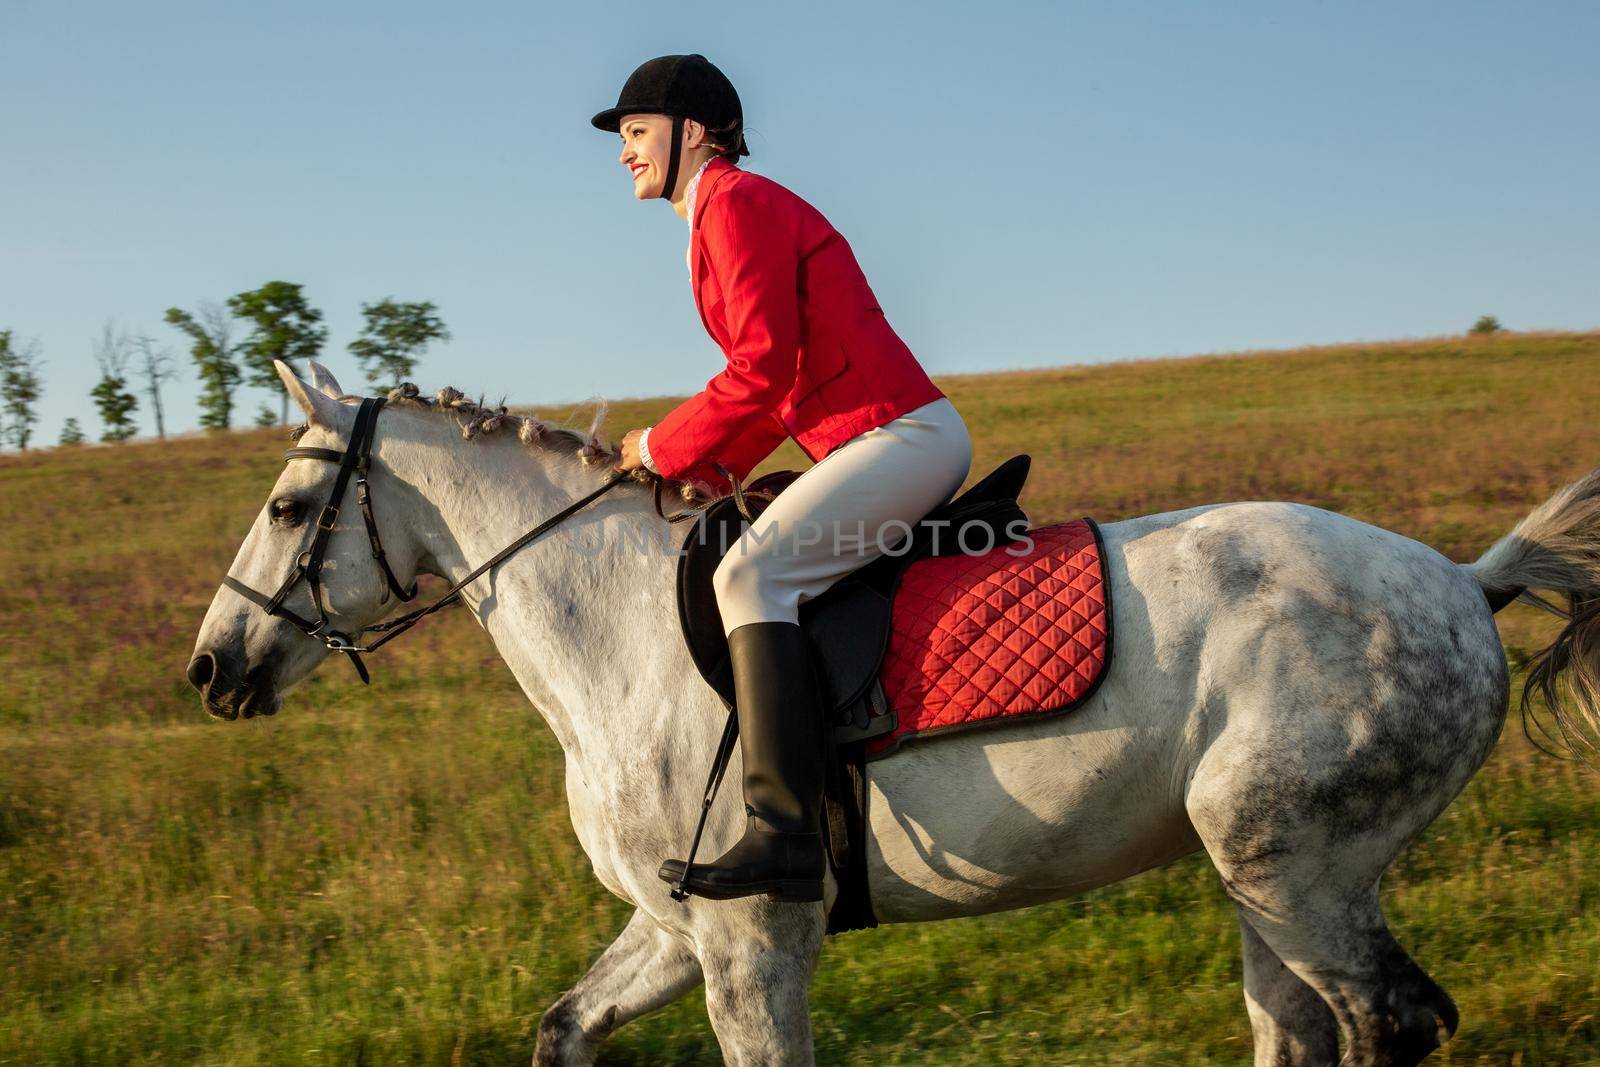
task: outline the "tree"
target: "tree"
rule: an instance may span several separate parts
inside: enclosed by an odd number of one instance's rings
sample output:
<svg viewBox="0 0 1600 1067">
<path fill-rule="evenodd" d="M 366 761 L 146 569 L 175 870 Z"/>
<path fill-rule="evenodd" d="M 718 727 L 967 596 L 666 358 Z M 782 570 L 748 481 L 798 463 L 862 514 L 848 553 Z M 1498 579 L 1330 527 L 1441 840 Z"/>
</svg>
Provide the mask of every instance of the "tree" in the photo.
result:
<svg viewBox="0 0 1600 1067">
<path fill-rule="evenodd" d="M 109 320 L 104 326 L 101 335 L 93 343 L 94 359 L 101 372 L 101 377 L 90 393 L 96 404 L 104 427 L 101 437 L 102 441 L 117 442 L 126 440 L 134 435 L 137 428 L 131 416 L 137 405 L 137 399 L 127 390 L 126 371 L 131 355 L 131 343 L 127 335 L 116 330 Z"/>
<path fill-rule="evenodd" d="M 155 339 L 142 335 L 133 339 L 133 344 L 140 354 L 139 370 L 145 380 L 145 387 L 150 399 L 159 440 L 165 438 L 164 423 L 164 413 L 160 390 L 161 384 L 175 379 L 177 375 L 169 350 L 165 348 L 157 349 Z"/>
<path fill-rule="evenodd" d="M 211 302 L 202 302 L 197 316 L 175 307 L 167 309 L 164 320 L 189 336 L 191 340 L 191 356 L 197 368 L 202 388 L 200 399 L 202 426 L 209 429 L 227 429 L 231 424 L 234 392 L 242 380 L 242 373 L 234 358 L 235 347 L 232 341 L 232 323 L 222 308 Z"/>
<path fill-rule="evenodd" d="M 434 314 L 436 307 L 431 302 L 397 303 L 390 297 L 377 303 L 361 305 L 366 322 L 361 336 L 347 347 L 361 363 L 373 388 L 393 387 L 410 378 L 418 360 L 430 342 L 437 340 L 448 341 L 450 336 L 443 322 Z"/>
<path fill-rule="evenodd" d="M 1490 334 L 1502 331 L 1502 327 L 1497 317 L 1490 315 L 1484 315 L 1479 318 L 1471 328 L 1469 332 L 1473 334 Z"/>
<path fill-rule="evenodd" d="M 273 366 L 273 360 L 282 360 L 293 368 L 298 360 L 313 358 L 319 353 L 327 332 L 321 325 L 322 313 L 307 304 L 300 284 L 272 280 L 256 290 L 238 294 L 228 299 L 228 308 L 235 316 L 253 324 L 254 330 L 239 347 L 250 385 L 282 389 L 282 382 Z M 282 393 L 282 422 L 287 422 L 288 394 Z"/>
<path fill-rule="evenodd" d="M 0 331 L 0 395 L 0 408 L 7 420 L 0 424 L 0 443 L 12 442 L 22 451 L 26 451 L 32 436 L 32 427 L 37 421 L 36 405 L 43 390 L 39 371 L 42 365 L 36 341 L 25 343 L 14 338 L 12 330 Z"/>
<path fill-rule="evenodd" d="M 259 427 L 269 427 L 280 425 L 279 416 L 272 411 L 269 405 L 264 403 L 260 405 L 254 420 L 254 426 Z"/>
<path fill-rule="evenodd" d="M 76 417 L 69 417 L 64 422 L 59 441 L 61 446 L 76 446 L 84 443 L 85 437 Z"/>
</svg>

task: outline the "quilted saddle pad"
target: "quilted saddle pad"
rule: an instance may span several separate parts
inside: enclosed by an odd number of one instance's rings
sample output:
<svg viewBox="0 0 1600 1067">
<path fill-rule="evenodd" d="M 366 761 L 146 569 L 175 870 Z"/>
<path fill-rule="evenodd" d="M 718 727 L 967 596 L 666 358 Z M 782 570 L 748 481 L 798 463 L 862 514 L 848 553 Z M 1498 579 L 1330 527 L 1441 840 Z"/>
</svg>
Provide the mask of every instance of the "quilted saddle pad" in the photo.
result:
<svg viewBox="0 0 1600 1067">
<path fill-rule="evenodd" d="M 904 573 L 893 601 L 891 629 L 880 676 L 886 699 L 897 720 L 893 732 L 866 742 L 868 760 L 888 755 L 908 738 L 1064 711 L 1088 697 L 1103 677 L 1111 656 L 1111 609 L 1102 566 L 1102 546 L 1097 524 L 1085 518 L 1029 531 L 1032 548 L 1019 541 L 981 555 L 938 556 L 916 562 Z"/>
</svg>

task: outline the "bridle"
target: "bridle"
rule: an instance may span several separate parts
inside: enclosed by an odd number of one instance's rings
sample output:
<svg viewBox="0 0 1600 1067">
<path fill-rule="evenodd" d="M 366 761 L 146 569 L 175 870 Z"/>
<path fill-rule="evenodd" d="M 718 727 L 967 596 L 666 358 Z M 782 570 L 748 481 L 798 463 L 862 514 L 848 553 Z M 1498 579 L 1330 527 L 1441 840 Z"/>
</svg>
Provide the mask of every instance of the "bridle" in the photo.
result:
<svg viewBox="0 0 1600 1067">
<path fill-rule="evenodd" d="M 341 510 L 340 505 L 352 475 L 356 476 L 358 501 L 368 534 L 374 559 L 380 564 L 390 588 L 404 603 L 415 599 L 416 585 L 408 591 L 401 587 L 389 565 L 379 537 L 366 478 L 378 412 L 384 403 L 383 399 L 364 399 L 359 407 L 348 447 L 343 452 L 313 447 L 294 447 L 285 452 L 285 463 L 301 458 L 339 463 L 339 470 L 330 497 L 316 519 L 315 533 L 310 547 L 298 556 L 294 567 L 270 598 L 227 574 L 222 584 L 261 607 L 270 616 L 283 617 L 313 639 L 321 641 L 330 650 L 348 653 L 364 683 L 370 678 L 351 636 L 334 628 L 326 608 L 321 577 L 327 550 Z M 302 579 L 309 585 L 318 617 L 314 622 L 285 607 L 282 602 Z"/>
<path fill-rule="evenodd" d="M 435 602 L 404 615 L 349 633 L 335 628 L 324 603 L 322 569 L 350 479 L 355 476 L 357 497 L 374 559 L 381 568 L 391 591 L 403 602 L 411 602 L 417 593 L 415 584 L 409 592 L 399 584 L 386 558 L 373 512 L 367 480 L 378 415 L 386 400 L 365 397 L 358 408 L 349 444 L 343 452 L 315 447 L 297 447 L 286 450 L 284 460 L 311 459 L 340 464 L 338 473 L 327 503 L 318 515 L 312 545 L 297 557 L 294 568 L 270 597 L 228 575 L 222 584 L 260 607 L 270 616 L 282 617 L 332 652 L 346 653 L 364 684 L 371 680 L 360 654 L 374 651 L 427 616 L 459 600 L 461 591 L 470 583 L 629 477 L 629 472 L 617 473 L 600 487 L 547 518 L 455 584 Z M 302 579 L 309 585 L 318 617 L 314 622 L 283 606 L 284 599 Z M 656 486 L 656 511 L 673 522 L 692 516 L 687 512 L 668 517 L 661 512 L 659 480 Z M 356 642 L 368 632 L 382 635 L 364 646 Z"/>
</svg>

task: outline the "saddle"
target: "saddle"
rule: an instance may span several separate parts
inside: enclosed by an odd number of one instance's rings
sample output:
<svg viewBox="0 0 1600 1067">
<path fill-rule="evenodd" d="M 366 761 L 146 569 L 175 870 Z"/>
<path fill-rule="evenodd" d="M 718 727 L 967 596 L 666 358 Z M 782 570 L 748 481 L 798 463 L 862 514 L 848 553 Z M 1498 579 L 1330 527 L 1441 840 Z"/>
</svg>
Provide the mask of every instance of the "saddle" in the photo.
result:
<svg viewBox="0 0 1600 1067">
<path fill-rule="evenodd" d="M 959 554 L 965 546 L 1003 546 L 1028 527 L 1027 518 L 1017 501 L 1030 469 L 1031 457 L 1019 454 L 1003 463 L 961 495 L 939 505 L 913 526 L 909 535 L 799 608 L 801 625 L 810 639 L 818 693 L 835 747 L 889 734 L 895 727 L 895 717 L 884 696 L 880 675 L 890 635 L 891 606 L 901 578 L 914 562 L 933 556 Z M 713 572 L 747 527 L 800 472 L 782 471 L 765 476 L 708 506 L 698 517 L 681 544 L 677 576 L 677 595 L 681 628 L 692 659 L 706 681 L 731 708 L 735 697 L 726 637 L 712 586 Z"/>
<path fill-rule="evenodd" d="M 1097 524 L 1086 518 L 1033 530 L 1017 501 L 1030 468 L 1029 455 L 1009 458 L 965 493 L 934 508 L 901 540 L 800 607 L 800 622 L 811 643 L 815 683 L 831 738 L 825 783 L 823 833 L 838 892 L 826 919 L 829 934 L 876 926 L 865 869 L 867 762 L 891 755 L 905 739 L 1029 716 L 1057 714 L 1079 704 L 1098 686 L 1110 657 L 1110 611 Z M 785 470 L 740 487 L 701 511 L 680 548 L 676 588 L 681 626 L 692 660 L 731 711 L 704 796 L 691 858 L 737 735 L 731 663 L 711 579 L 718 565 L 750 524 L 799 474 Z"/>
</svg>

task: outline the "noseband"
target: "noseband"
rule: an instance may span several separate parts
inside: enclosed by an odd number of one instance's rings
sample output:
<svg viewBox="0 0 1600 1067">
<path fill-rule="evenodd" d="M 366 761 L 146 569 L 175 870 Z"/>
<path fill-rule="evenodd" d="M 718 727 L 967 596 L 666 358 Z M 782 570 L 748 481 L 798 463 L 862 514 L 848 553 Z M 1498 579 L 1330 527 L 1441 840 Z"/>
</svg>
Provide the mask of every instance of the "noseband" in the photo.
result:
<svg viewBox="0 0 1600 1067">
<path fill-rule="evenodd" d="M 287 449 L 284 460 L 311 459 L 340 464 L 331 495 L 316 520 L 316 532 L 309 548 L 297 557 L 294 568 L 270 598 L 227 574 L 222 584 L 262 608 L 270 616 L 282 617 L 331 651 L 347 654 L 364 684 L 371 680 L 361 655 L 377 649 L 430 614 L 459 600 L 461 591 L 473 581 L 630 476 L 619 472 L 598 488 L 537 525 L 450 588 L 441 598 L 421 609 L 349 634 L 334 628 L 325 605 L 321 576 L 327 550 L 341 510 L 340 505 L 352 475 L 356 478 L 357 501 L 368 535 L 372 556 L 381 568 L 391 591 L 404 603 L 414 599 L 417 586 L 408 591 L 402 588 L 389 565 L 379 537 L 366 476 L 379 412 L 386 400 L 367 397 L 360 402 L 348 447 L 343 452 L 307 446 Z M 310 587 L 319 618 L 314 622 L 283 606 L 284 599 L 303 578 Z M 378 639 L 364 646 L 356 644 L 358 637 L 367 632 L 382 633 Z M 657 509 L 660 513 L 658 484 Z"/>
</svg>

